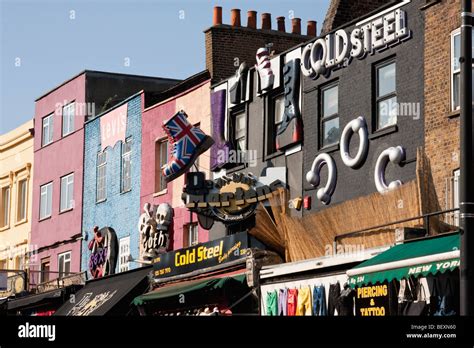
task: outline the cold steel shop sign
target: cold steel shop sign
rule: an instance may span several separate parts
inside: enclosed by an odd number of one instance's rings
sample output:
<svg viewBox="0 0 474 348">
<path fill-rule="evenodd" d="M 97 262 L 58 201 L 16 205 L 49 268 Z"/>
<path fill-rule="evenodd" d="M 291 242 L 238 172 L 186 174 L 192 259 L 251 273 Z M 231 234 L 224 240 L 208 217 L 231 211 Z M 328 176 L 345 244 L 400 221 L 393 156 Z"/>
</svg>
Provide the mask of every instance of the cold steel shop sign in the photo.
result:
<svg viewBox="0 0 474 348">
<path fill-rule="evenodd" d="M 219 239 L 187 248 L 181 249 L 166 253 L 160 255 L 154 259 L 154 274 L 155 278 L 164 277 L 187 273 L 197 270 L 219 265 L 231 261 L 245 257 L 248 246 L 248 236 L 245 232 L 232 235 Z"/>
</svg>

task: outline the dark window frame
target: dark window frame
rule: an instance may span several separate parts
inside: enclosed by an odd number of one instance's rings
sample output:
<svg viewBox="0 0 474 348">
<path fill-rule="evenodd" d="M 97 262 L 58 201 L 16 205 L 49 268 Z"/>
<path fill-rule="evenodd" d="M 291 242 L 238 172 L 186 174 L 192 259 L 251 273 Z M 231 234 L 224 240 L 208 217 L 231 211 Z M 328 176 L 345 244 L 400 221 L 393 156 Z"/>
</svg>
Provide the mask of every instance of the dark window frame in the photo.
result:
<svg viewBox="0 0 474 348">
<path fill-rule="evenodd" d="M 398 122 L 398 114 L 397 117 L 397 122 L 394 124 L 387 125 L 379 128 L 379 116 L 378 107 L 381 102 L 388 100 L 396 96 L 398 103 L 397 86 L 397 63 L 396 56 L 391 56 L 389 57 L 377 62 L 373 64 L 374 88 L 374 94 L 373 113 L 374 117 L 372 126 L 374 131 L 380 131 L 389 127 L 397 126 Z M 381 96 L 378 95 L 379 87 L 379 73 L 380 69 L 395 63 L 395 91 Z"/>
<path fill-rule="evenodd" d="M 338 118 L 340 122 L 339 104 L 339 79 L 336 79 L 324 84 L 319 87 L 318 95 L 318 99 L 319 103 L 318 108 L 319 117 L 318 120 L 319 140 L 318 142 L 319 150 L 330 147 L 339 145 L 340 139 L 333 143 L 324 145 L 324 123 L 332 120 Z M 325 117 L 324 114 L 324 92 L 332 88 L 336 87 L 337 85 L 338 91 L 338 96 L 337 94 L 338 102 L 338 108 L 337 113 L 335 113 Z M 339 131 L 340 129 L 340 123 L 339 124 Z"/>
</svg>

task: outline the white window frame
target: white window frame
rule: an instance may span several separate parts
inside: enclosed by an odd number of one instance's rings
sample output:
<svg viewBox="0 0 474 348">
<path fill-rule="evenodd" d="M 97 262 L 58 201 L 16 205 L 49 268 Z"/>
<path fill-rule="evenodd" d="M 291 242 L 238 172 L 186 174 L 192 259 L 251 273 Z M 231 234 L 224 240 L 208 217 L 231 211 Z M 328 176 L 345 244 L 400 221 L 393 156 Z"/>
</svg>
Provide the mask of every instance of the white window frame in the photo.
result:
<svg viewBox="0 0 474 348">
<path fill-rule="evenodd" d="M 52 213 L 52 204 L 53 186 L 53 182 L 50 182 L 40 186 L 40 219 L 38 220 L 43 220 L 48 218 L 51 217 Z M 45 211 L 46 215 L 42 216 L 43 206 L 43 196 L 47 197 L 46 198 L 46 204 L 48 204 L 48 191 L 43 192 L 43 188 L 48 189 L 46 188 L 50 187 L 51 193 L 50 195 L 51 197 L 49 204 L 49 214 L 48 211 Z"/>
<path fill-rule="evenodd" d="M 68 275 L 71 274 L 71 251 L 66 251 L 68 252 L 65 252 L 58 254 L 58 274 L 59 278 L 63 278 L 63 277 Z M 69 270 L 68 272 L 64 272 L 66 263 L 69 263 Z M 63 261 L 61 263 L 61 257 L 63 257 Z M 62 265 L 63 270 L 61 273 L 61 266 Z"/>
<path fill-rule="evenodd" d="M 121 192 L 124 193 L 132 190 L 131 170 L 132 158 L 131 159 L 132 149 L 132 137 L 128 137 L 122 145 L 121 171 Z M 128 160 L 128 175 L 127 177 L 125 169 Z M 128 149 L 125 148 L 128 146 Z"/>
<path fill-rule="evenodd" d="M 28 204 L 28 180 L 29 179 L 26 178 L 18 180 L 17 185 L 17 193 L 18 191 L 17 200 L 17 207 L 16 216 L 17 222 L 22 222 L 27 220 Z M 23 183 L 24 184 L 24 188 L 22 188 Z"/>
<path fill-rule="evenodd" d="M 74 208 L 74 173 L 71 173 L 62 177 L 61 176 L 60 185 L 60 212 L 71 210 Z M 71 186 L 72 184 L 72 189 L 70 193 L 69 189 L 69 186 Z M 71 194 L 71 197 L 69 197 L 69 194 Z M 63 204 L 65 201 L 65 207 Z"/>
<path fill-rule="evenodd" d="M 330 147 L 338 144 L 341 132 L 341 127 L 339 109 L 339 80 L 330 83 L 321 88 L 320 96 L 321 100 L 320 102 L 321 104 L 320 111 L 321 109 L 320 126 L 321 137 L 320 144 L 320 148 Z M 325 144 L 324 142 L 325 138 L 324 137 L 325 123 L 336 119 L 338 120 L 338 125 L 339 135 L 336 141 L 331 143 Z M 337 95 L 336 99 L 337 103 L 337 109 L 336 113 L 325 115 L 325 110 L 324 106 L 325 98 L 325 93 L 337 87 Z"/>
<path fill-rule="evenodd" d="M 460 110 L 460 106 L 456 107 L 454 107 L 454 76 L 457 74 L 461 75 L 460 74 L 460 63 L 459 65 L 459 69 L 454 69 L 454 61 L 455 57 L 454 46 L 454 41 L 456 36 L 461 35 L 461 31 L 459 27 L 451 33 L 450 38 L 450 46 L 451 44 L 450 51 L 450 102 L 451 100 L 450 107 L 452 112 L 454 112 Z M 461 40 L 460 42 L 460 51 L 461 49 Z M 471 67 L 474 68 L 474 62 Z M 474 27 L 473 29 L 473 35 L 474 33 Z M 473 45 L 474 47 L 474 43 L 473 41 Z M 459 91 L 460 93 L 460 88 Z"/>
<path fill-rule="evenodd" d="M 119 263 L 118 268 L 119 272 L 124 272 L 129 270 L 130 268 L 129 256 L 131 255 L 130 250 L 130 236 L 128 236 L 119 239 Z"/>
<path fill-rule="evenodd" d="M 158 176 L 158 181 L 155 177 L 155 191 L 158 193 L 166 192 L 167 184 L 164 178 L 162 171 L 163 167 L 167 164 L 169 155 L 169 144 L 167 139 L 159 139 L 161 140 L 156 140 L 155 145 L 155 160 L 157 168 L 155 166 L 155 175 Z"/>
<path fill-rule="evenodd" d="M 1 206 L 2 222 L 2 226 L 0 226 L 0 228 L 8 228 L 10 225 L 10 221 L 11 199 L 11 186 L 7 185 L 2 187 L 1 188 Z M 8 192 L 7 196 L 6 194 L 5 196 L 4 192 Z"/>
<path fill-rule="evenodd" d="M 199 244 L 199 231 L 198 224 L 196 223 L 189 223 L 187 227 L 188 237 L 187 235 L 188 241 L 188 245 L 189 247 L 192 246 Z M 194 232 L 195 230 L 195 234 Z"/>
<path fill-rule="evenodd" d="M 96 179 L 96 203 L 104 202 L 107 198 L 107 151 L 105 150 L 98 153 L 97 156 Z M 100 163 L 99 162 L 99 158 L 102 154 L 104 157 L 104 161 Z M 100 175 L 99 177 L 99 171 L 100 173 L 103 168 L 103 179 Z M 102 178 L 103 183 L 103 187 L 101 190 L 100 187 L 101 183 L 100 180 Z M 102 196 L 99 194 L 102 193 Z"/>
<path fill-rule="evenodd" d="M 42 143 L 42 147 L 43 147 L 53 142 L 53 138 L 54 120 L 54 113 L 51 114 L 46 116 L 42 119 L 42 135 L 41 139 Z M 45 128 L 47 128 L 47 131 L 45 131 Z M 47 136 L 47 139 L 45 139 L 45 136 Z"/>
<path fill-rule="evenodd" d="M 74 126 L 75 116 L 75 102 L 72 102 L 62 107 L 62 136 L 64 137 L 74 132 L 75 128 Z"/>
</svg>

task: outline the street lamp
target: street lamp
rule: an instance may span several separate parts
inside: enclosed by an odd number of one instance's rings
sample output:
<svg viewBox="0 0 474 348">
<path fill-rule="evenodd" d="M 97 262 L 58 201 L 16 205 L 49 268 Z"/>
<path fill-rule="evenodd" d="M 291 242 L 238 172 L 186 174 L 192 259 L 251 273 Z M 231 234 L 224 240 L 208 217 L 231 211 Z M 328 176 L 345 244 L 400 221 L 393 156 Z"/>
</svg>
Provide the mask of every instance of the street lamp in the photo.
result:
<svg viewBox="0 0 474 348">
<path fill-rule="evenodd" d="M 472 4 L 471 0 L 461 0 L 461 33 L 460 78 L 460 196 L 460 211 L 461 245 L 460 282 L 460 315 L 474 315 L 474 302 L 471 297 L 474 296 L 474 258 L 474 179 L 474 162 L 473 155 L 474 153 L 472 107 Z"/>
</svg>

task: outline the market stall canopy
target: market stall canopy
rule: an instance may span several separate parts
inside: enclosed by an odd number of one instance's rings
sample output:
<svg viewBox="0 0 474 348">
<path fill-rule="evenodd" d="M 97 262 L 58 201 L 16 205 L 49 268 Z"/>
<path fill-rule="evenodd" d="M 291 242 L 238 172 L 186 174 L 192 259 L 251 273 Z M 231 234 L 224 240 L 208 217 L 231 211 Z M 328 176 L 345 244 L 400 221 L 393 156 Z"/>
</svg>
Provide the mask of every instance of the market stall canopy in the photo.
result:
<svg viewBox="0 0 474 348">
<path fill-rule="evenodd" d="M 85 316 L 108 315 L 126 315 L 130 310 L 130 303 L 136 296 L 143 293 L 148 288 L 148 276 L 152 269 L 151 265 L 137 269 L 109 276 L 88 281 L 84 287 L 75 296 L 74 301 L 68 301 L 56 311 L 55 315 L 70 316 Z"/>
<path fill-rule="evenodd" d="M 73 291 L 72 287 L 66 288 L 57 289 L 37 294 L 34 294 L 21 297 L 12 300 L 8 300 L 8 311 L 16 310 L 17 311 L 50 304 L 57 304 L 61 305 L 63 301 L 67 294 Z"/>
<path fill-rule="evenodd" d="M 166 285 L 143 295 L 137 297 L 133 300 L 133 304 L 139 306 L 160 300 L 176 298 L 181 295 L 189 295 L 196 294 L 197 299 L 199 298 L 204 301 L 207 294 L 222 291 L 226 288 L 238 289 L 239 288 L 246 287 L 246 280 L 245 269 L 229 273 L 223 275 L 194 280 L 186 281 L 174 284 Z M 195 301 L 186 301 L 189 303 Z"/>
<path fill-rule="evenodd" d="M 410 242 L 403 244 L 397 245 L 382 253 L 362 263 L 354 268 L 347 271 L 349 279 L 349 284 L 353 287 L 387 281 L 394 279 L 399 280 L 411 276 L 426 276 L 430 274 L 442 273 L 453 270 L 460 265 L 460 253 L 459 249 L 460 245 L 459 234 L 454 234 L 445 236 Z"/>
</svg>

